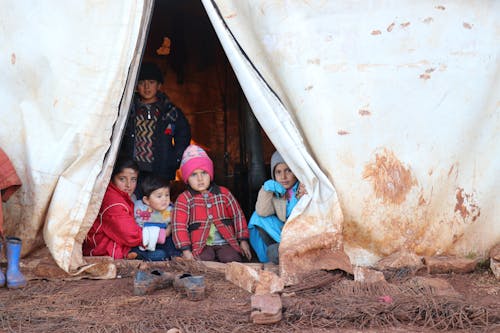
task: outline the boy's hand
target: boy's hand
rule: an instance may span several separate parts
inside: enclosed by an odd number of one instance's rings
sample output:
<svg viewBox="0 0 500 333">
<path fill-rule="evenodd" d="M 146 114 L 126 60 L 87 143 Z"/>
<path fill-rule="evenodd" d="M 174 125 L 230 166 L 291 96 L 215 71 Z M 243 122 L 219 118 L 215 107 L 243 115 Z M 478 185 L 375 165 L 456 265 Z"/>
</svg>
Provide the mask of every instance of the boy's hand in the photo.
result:
<svg viewBox="0 0 500 333">
<path fill-rule="evenodd" d="M 189 260 L 194 260 L 194 257 L 191 251 L 189 250 L 183 250 L 182 255 L 183 258 Z"/>
<path fill-rule="evenodd" d="M 241 242 L 240 240 L 240 246 L 242 250 L 244 256 L 250 261 L 252 257 L 252 256 L 249 244 L 248 243 L 246 240 L 242 240 Z"/>
<path fill-rule="evenodd" d="M 263 188 L 265 191 L 272 192 L 275 194 L 279 197 L 283 196 L 286 192 L 286 189 L 278 182 L 274 180 L 270 179 L 271 180 L 268 180 L 264 183 Z"/>
</svg>

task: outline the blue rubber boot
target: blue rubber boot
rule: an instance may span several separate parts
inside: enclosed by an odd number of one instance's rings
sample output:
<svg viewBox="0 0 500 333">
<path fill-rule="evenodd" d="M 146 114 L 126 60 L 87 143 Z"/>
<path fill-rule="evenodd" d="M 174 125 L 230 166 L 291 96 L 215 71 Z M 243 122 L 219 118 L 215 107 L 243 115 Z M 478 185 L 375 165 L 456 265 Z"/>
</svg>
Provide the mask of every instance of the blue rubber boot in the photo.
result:
<svg viewBox="0 0 500 333">
<path fill-rule="evenodd" d="M 0 287 L 4 287 L 5 285 L 6 279 L 4 274 L 2 270 L 0 268 Z M 2 242 L 0 242 L 0 254 L 1 252 L 2 246 Z"/>
<path fill-rule="evenodd" d="M 22 240 L 16 237 L 7 237 L 7 247 L 6 251 L 8 264 L 6 276 L 7 283 L 7 287 L 11 289 L 15 289 L 22 288 L 26 286 L 27 282 L 25 278 L 19 269 L 19 261 L 20 259 Z"/>
</svg>

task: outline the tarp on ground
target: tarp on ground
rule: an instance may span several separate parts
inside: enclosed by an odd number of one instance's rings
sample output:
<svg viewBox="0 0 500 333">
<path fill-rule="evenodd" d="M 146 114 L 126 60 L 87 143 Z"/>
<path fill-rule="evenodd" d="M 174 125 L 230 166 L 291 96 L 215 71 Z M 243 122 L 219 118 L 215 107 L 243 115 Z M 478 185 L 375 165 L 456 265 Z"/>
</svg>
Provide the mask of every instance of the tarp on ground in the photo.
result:
<svg viewBox="0 0 500 333">
<path fill-rule="evenodd" d="M 496 1 L 327 1 L 202 1 L 243 89 L 261 125 L 310 193 L 299 203 L 283 232 L 281 251 L 284 275 L 300 268 L 331 268 L 341 262 L 344 247 L 353 264 L 369 264 L 402 248 L 421 254 L 481 255 L 500 239 L 500 226 L 497 222 L 500 154 L 498 144 L 500 93 L 500 36 L 500 3 Z M 0 143 L 13 162 L 23 182 L 23 187 L 6 205 L 6 233 L 22 235 L 26 252 L 45 244 L 60 267 L 70 272 L 82 265 L 81 243 L 99 208 L 104 189 L 102 182 L 109 179 L 110 167 L 125 120 L 122 105 L 128 105 L 151 10 L 151 1 L 83 1 L 72 5 L 58 1 L 30 5 L 11 1 L 0 11 L 1 101 Z"/>
</svg>

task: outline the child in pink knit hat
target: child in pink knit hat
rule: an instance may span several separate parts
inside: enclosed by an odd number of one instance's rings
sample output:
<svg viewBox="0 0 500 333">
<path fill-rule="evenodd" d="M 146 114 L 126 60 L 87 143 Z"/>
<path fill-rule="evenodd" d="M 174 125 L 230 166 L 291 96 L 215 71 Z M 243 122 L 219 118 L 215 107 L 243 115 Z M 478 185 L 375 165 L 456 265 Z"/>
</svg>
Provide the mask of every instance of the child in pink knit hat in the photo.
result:
<svg viewBox="0 0 500 333">
<path fill-rule="evenodd" d="M 173 226 L 173 239 L 176 247 L 182 251 L 183 257 L 190 259 L 197 259 L 207 261 L 218 261 L 223 262 L 242 261 L 242 255 L 251 260 L 251 254 L 250 247 L 248 242 L 249 234 L 245 217 L 237 201 L 228 189 L 213 182 L 214 174 L 213 163 L 201 146 L 191 145 L 184 151 L 181 163 L 181 174 L 184 181 L 188 186 L 184 192 L 179 195 L 175 203 L 172 220 Z"/>
</svg>

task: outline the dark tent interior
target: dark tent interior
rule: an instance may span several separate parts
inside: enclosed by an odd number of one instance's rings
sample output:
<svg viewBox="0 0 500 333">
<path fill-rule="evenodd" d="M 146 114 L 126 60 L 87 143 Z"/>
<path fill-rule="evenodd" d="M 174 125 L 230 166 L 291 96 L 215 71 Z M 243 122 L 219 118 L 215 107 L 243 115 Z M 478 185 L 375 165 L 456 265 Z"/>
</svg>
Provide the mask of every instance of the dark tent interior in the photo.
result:
<svg viewBox="0 0 500 333">
<path fill-rule="evenodd" d="M 201 2 L 193 0 L 184 1 L 156 1 L 155 4 L 142 61 L 150 61 L 156 63 L 162 71 L 165 81 L 161 88 L 183 112 L 191 125 L 192 141 L 205 149 L 214 163 L 215 183 L 229 188 L 237 198 L 247 217 L 252 213 L 258 189 L 269 176 L 268 166 L 274 147 L 256 120 L 245 98 L 240 86 Z M 173 196 L 184 188 L 181 181 L 176 181 L 173 187 Z"/>
</svg>

